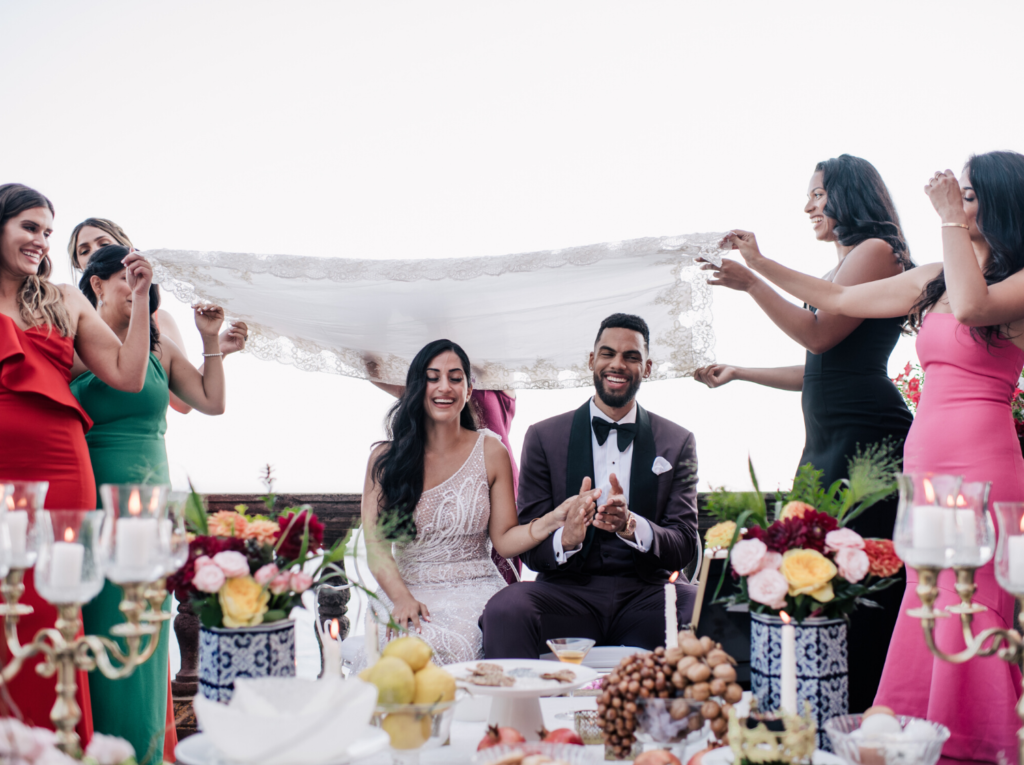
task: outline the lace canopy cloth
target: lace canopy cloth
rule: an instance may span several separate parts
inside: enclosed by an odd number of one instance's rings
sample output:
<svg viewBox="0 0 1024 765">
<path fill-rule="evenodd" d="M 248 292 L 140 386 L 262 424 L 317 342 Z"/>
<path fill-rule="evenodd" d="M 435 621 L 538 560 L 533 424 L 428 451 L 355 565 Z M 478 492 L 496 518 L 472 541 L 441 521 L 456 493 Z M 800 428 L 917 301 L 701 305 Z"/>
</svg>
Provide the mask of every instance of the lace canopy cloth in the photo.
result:
<svg viewBox="0 0 1024 765">
<path fill-rule="evenodd" d="M 487 389 L 568 388 L 593 384 L 586 364 L 600 320 L 615 312 L 639 314 L 650 324 L 654 380 L 690 376 L 694 369 L 712 362 L 711 289 L 695 258 L 721 263 L 720 232 L 607 243 L 525 254 L 457 259 L 366 260 L 170 250 L 144 252 L 154 265 L 155 280 L 184 302 L 204 301 L 223 306 L 228 316 L 245 321 L 250 329 L 248 349 L 258 357 L 296 365 L 301 368 L 403 385 L 410 361 L 424 344 L 444 337 L 460 344 L 472 360 L 476 386 Z"/>
</svg>

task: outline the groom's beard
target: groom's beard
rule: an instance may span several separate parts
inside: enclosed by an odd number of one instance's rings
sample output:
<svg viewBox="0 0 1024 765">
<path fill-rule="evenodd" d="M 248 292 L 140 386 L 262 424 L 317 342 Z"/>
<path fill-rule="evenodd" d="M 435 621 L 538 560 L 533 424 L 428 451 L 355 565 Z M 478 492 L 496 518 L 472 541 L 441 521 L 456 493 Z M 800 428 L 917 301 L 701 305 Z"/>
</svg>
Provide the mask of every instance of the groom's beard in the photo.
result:
<svg viewBox="0 0 1024 765">
<path fill-rule="evenodd" d="M 608 406 L 612 408 L 621 408 L 631 401 L 636 395 L 641 383 L 640 379 L 632 380 L 626 389 L 620 393 L 613 393 L 606 390 L 601 374 L 594 372 L 594 383 L 597 394 L 601 400 Z"/>
</svg>

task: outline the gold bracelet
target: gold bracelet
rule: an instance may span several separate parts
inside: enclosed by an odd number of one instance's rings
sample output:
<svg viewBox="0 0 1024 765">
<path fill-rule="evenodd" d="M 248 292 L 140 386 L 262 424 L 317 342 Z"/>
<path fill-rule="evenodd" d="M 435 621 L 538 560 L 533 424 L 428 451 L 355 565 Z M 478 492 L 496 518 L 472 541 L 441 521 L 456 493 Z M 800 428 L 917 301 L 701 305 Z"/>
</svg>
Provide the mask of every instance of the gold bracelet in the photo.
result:
<svg viewBox="0 0 1024 765">
<path fill-rule="evenodd" d="M 959 227 L 965 229 L 969 229 L 969 226 L 967 224 L 959 223 L 942 223 L 940 227 Z"/>
<path fill-rule="evenodd" d="M 533 530 L 533 524 L 540 518 L 534 518 L 529 522 L 528 527 L 528 533 L 531 539 L 538 542 L 543 541 L 544 538 L 538 539 L 533 533 L 532 528 Z"/>
</svg>

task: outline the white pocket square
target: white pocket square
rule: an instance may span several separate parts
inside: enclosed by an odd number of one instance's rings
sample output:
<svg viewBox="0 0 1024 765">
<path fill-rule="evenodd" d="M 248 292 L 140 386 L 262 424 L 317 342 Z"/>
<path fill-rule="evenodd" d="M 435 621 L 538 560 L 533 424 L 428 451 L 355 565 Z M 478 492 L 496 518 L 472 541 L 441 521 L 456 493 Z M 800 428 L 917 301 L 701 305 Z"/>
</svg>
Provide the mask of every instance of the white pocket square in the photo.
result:
<svg viewBox="0 0 1024 765">
<path fill-rule="evenodd" d="M 657 456 L 652 467 L 652 472 L 658 475 L 672 470 L 672 465 L 667 460 L 660 456 Z"/>
</svg>

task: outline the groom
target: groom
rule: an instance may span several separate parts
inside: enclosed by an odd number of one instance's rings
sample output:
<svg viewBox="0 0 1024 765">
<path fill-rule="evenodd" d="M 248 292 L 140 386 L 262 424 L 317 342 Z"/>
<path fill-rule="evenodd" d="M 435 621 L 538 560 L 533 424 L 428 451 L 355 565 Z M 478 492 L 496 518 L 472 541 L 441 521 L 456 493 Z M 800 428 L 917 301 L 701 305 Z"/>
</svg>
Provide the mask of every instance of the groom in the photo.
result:
<svg viewBox="0 0 1024 765">
<path fill-rule="evenodd" d="M 537 581 L 512 584 L 491 597 L 480 620 L 486 658 L 536 658 L 546 650 L 545 640 L 560 637 L 589 637 L 601 645 L 623 645 L 651 649 L 665 644 L 665 586 L 671 574 L 687 565 L 697 552 L 696 457 L 694 437 L 689 431 L 640 407 L 634 400 L 642 380 L 650 376 L 649 329 L 642 317 L 617 313 L 602 321 L 590 359 L 597 395 L 577 410 L 537 423 L 526 432 L 517 498 L 521 525 L 548 512 L 573 494 L 598 494 L 596 511 L 590 518 L 571 522 L 521 557 L 538 574 Z M 688 623 L 697 590 L 681 575 L 676 584 L 679 624 Z"/>
</svg>

